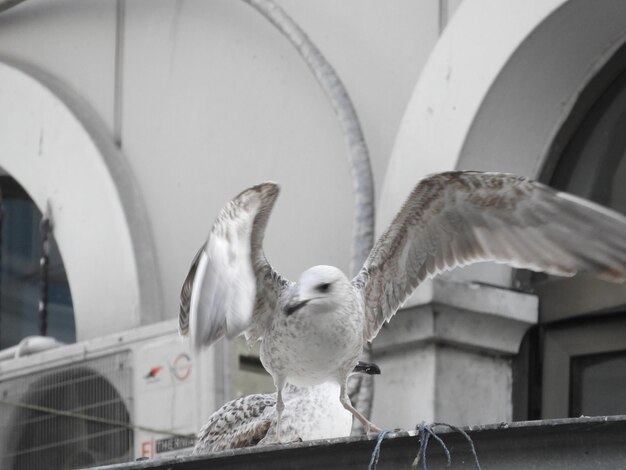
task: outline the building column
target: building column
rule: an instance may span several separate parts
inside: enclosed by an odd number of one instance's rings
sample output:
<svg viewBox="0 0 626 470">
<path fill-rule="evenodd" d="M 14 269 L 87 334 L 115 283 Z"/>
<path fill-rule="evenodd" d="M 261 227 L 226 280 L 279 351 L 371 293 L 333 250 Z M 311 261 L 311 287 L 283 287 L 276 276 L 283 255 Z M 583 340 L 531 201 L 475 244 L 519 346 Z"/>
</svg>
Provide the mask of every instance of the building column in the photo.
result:
<svg viewBox="0 0 626 470">
<path fill-rule="evenodd" d="M 377 425 L 390 429 L 397 428 L 409 429 L 421 422 L 445 422 L 456 425 L 483 424 L 512 420 L 512 358 L 518 353 L 521 341 L 527 329 L 538 321 L 538 302 L 535 296 L 501 288 L 470 283 L 459 283 L 442 280 L 436 280 L 422 285 L 408 303 L 380 332 L 373 344 L 373 360 L 381 367 L 382 375 L 376 378 L 374 403 L 372 419 Z"/>
</svg>

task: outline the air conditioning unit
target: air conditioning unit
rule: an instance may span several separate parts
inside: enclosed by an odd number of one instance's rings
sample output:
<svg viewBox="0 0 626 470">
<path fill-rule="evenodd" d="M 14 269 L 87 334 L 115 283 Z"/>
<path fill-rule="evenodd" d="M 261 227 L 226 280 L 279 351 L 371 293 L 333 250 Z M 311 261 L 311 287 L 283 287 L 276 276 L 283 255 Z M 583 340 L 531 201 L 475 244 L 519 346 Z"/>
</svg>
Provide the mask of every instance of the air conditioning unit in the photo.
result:
<svg viewBox="0 0 626 470">
<path fill-rule="evenodd" d="M 24 357 L 0 361 L 0 466 L 1 470 L 64 469 L 131 461 L 141 457 L 157 458 L 168 455 L 183 453 L 194 445 L 194 434 L 220 402 L 215 403 L 216 387 L 222 387 L 223 373 L 220 369 L 219 348 L 210 348 L 197 356 L 191 354 L 188 341 L 183 341 L 178 335 L 176 321 L 168 321 L 114 335 L 55 348 Z"/>
</svg>

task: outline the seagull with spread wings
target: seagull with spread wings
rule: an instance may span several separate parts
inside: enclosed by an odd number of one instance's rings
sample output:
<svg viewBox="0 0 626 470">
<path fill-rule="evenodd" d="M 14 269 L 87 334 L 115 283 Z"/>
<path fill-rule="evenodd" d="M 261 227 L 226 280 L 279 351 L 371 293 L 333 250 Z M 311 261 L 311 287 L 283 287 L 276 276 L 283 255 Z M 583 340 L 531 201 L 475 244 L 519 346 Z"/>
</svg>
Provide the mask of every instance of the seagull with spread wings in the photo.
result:
<svg viewBox="0 0 626 470">
<path fill-rule="evenodd" d="M 376 243 L 358 275 L 351 280 L 337 268 L 330 266 L 315 266 L 305 271 L 295 283 L 278 274 L 266 260 L 262 245 L 268 219 L 279 192 L 278 184 L 267 182 L 243 191 L 224 207 L 216 219 L 208 239 L 196 255 L 182 289 L 179 325 L 181 334 L 190 335 L 195 348 L 210 345 L 224 335 L 230 339 L 243 333 L 249 342 L 261 340 L 261 361 L 273 378 L 277 389 L 278 437 L 280 441 L 280 421 L 284 406 L 282 394 L 285 385 L 307 386 L 331 381 L 340 384 L 339 401 L 370 431 L 380 431 L 350 404 L 346 391 L 346 382 L 362 351 L 365 342 L 373 340 L 384 323 L 395 314 L 419 283 L 444 271 L 481 261 L 490 261 L 561 276 L 571 276 L 579 272 L 589 272 L 607 280 L 623 282 L 626 276 L 626 218 L 606 208 L 522 177 L 507 174 L 454 171 L 428 176 L 417 184 L 392 222 Z"/>
</svg>

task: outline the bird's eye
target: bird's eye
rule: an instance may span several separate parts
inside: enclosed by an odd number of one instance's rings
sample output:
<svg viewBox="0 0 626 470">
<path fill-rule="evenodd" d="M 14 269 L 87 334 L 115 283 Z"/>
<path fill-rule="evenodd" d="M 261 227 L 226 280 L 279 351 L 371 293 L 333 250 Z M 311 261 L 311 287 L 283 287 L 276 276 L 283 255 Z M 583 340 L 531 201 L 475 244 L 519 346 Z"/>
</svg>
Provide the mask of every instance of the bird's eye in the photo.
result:
<svg viewBox="0 0 626 470">
<path fill-rule="evenodd" d="M 330 287 L 331 284 L 329 283 L 324 283 L 316 286 L 316 290 L 322 293 L 324 293 L 328 291 Z"/>
</svg>

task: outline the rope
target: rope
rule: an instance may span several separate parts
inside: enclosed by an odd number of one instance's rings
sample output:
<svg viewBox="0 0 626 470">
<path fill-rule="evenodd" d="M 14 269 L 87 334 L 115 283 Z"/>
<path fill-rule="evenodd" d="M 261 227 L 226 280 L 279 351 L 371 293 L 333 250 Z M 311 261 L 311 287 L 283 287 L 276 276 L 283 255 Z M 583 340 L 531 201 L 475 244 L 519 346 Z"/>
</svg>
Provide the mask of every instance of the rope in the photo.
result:
<svg viewBox="0 0 626 470">
<path fill-rule="evenodd" d="M 46 413 L 51 415 L 67 417 L 77 419 L 120 427 L 132 430 L 137 430 L 157 434 L 170 435 L 168 436 L 183 438 L 188 438 L 192 435 L 177 433 L 169 430 L 165 430 L 138 425 L 135 425 L 130 423 L 103 418 L 70 411 L 60 410 L 43 406 L 18 402 L 14 402 L 10 400 L 0 399 L 0 404 L 3 404 L 20 408 Z"/>
<path fill-rule="evenodd" d="M 444 442 L 433 429 L 433 427 L 440 426 L 446 427 L 461 434 L 469 444 L 474 461 L 476 470 L 481 470 L 475 446 L 471 437 L 464 431 L 456 426 L 445 423 L 435 423 L 427 424 L 423 422 L 416 427 L 418 439 L 420 443 L 417 455 L 412 463 L 412 468 L 416 468 L 421 461 L 423 470 L 428 470 L 426 454 L 429 441 L 431 437 L 437 441 L 445 453 L 447 462 L 446 467 L 451 466 L 451 453 Z M 382 442 L 386 435 L 392 432 L 399 431 L 382 430 L 377 437 L 377 441 L 370 458 L 368 470 L 375 470 L 380 457 Z"/>
<path fill-rule="evenodd" d="M 380 455 L 381 447 L 382 442 L 385 436 L 392 431 L 388 430 L 382 430 L 378 435 L 376 444 L 372 453 L 370 461 L 368 466 L 368 470 L 376 470 L 376 469 Z"/>
<path fill-rule="evenodd" d="M 481 470 L 481 468 L 475 447 L 472 439 L 465 431 L 460 428 L 456 426 L 445 423 L 434 423 L 430 426 L 444 426 L 457 432 L 461 434 L 466 440 L 469 443 L 472 455 L 474 459 L 476 470 Z"/>
<path fill-rule="evenodd" d="M 416 427 L 420 441 L 420 445 L 417 455 L 411 467 L 416 468 L 421 460 L 422 464 L 422 469 L 427 470 L 426 453 L 429 439 L 431 436 L 438 442 L 445 452 L 447 460 L 447 467 L 451 466 L 451 455 L 447 447 L 443 441 L 435 432 L 432 428 L 436 426 L 443 426 L 460 433 L 466 440 L 469 443 L 474 461 L 476 470 L 481 470 L 476 450 L 472 439 L 467 433 L 458 427 L 447 423 L 436 423 L 426 424 L 422 422 L 421 424 Z"/>
<path fill-rule="evenodd" d="M 451 456 L 447 447 L 443 441 L 432 429 L 432 425 L 428 425 L 423 422 L 416 427 L 420 441 L 420 446 L 416 457 L 412 464 L 413 468 L 417 467 L 421 459 L 423 469 L 427 470 L 426 451 L 428 446 L 429 438 L 432 436 L 440 445 L 443 449 L 446 455 L 447 462 L 446 466 L 449 467 L 451 463 Z"/>
</svg>

